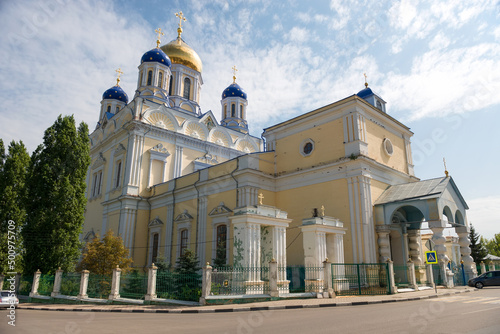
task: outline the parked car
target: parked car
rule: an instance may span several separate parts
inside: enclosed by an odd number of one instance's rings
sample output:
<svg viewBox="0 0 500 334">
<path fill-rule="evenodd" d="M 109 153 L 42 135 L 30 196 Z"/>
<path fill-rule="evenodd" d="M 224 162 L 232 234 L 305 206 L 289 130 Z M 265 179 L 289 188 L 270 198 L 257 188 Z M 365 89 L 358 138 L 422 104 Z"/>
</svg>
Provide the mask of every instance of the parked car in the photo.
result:
<svg viewBox="0 0 500 334">
<path fill-rule="evenodd" d="M 468 281 L 468 285 L 472 287 L 475 287 L 479 289 L 483 288 L 485 286 L 500 286 L 500 270 L 496 271 L 490 271 L 483 274 Z"/>
<path fill-rule="evenodd" d="M 7 308 L 12 304 L 18 304 L 19 302 L 18 298 L 13 294 L 9 291 L 0 291 L 0 308 Z"/>
</svg>

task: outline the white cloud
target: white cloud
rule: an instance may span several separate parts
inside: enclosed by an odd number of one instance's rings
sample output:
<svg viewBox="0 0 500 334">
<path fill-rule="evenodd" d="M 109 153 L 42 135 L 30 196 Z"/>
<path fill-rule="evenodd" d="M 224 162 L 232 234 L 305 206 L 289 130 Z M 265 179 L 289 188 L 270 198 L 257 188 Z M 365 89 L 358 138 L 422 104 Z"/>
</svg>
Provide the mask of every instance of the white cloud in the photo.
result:
<svg viewBox="0 0 500 334">
<path fill-rule="evenodd" d="M 489 239 L 493 238 L 494 234 L 500 233 L 500 196 L 491 196 L 487 197 L 477 198 L 467 200 L 470 209 L 467 211 L 468 221 L 470 223 L 475 227 L 477 233 Z"/>
<path fill-rule="evenodd" d="M 298 27 L 293 27 L 290 31 L 286 36 L 290 41 L 295 42 L 300 42 L 298 43 L 305 42 L 309 37 L 310 33 L 307 29 Z"/>
<path fill-rule="evenodd" d="M 444 34 L 440 32 L 430 41 L 429 46 L 430 49 L 443 49 L 449 46 L 450 44 L 450 39 Z"/>
<path fill-rule="evenodd" d="M 338 14 L 332 19 L 329 25 L 330 29 L 339 30 L 345 28 L 349 21 L 351 16 L 350 10 L 351 6 L 356 6 L 356 4 L 348 1 L 342 0 L 331 0 L 330 4 L 330 8 Z"/>
</svg>

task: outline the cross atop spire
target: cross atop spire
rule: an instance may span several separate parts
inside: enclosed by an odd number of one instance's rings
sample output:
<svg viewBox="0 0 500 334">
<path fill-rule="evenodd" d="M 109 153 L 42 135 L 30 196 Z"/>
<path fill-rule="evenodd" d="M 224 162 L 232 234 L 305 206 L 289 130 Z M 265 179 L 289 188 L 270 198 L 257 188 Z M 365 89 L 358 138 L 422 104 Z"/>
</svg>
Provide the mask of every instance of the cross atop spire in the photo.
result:
<svg viewBox="0 0 500 334">
<path fill-rule="evenodd" d="M 161 36 L 165 35 L 164 34 L 162 30 L 160 29 L 162 28 L 158 28 L 154 31 L 158 34 L 157 39 L 157 48 L 159 47 L 161 42 L 160 39 L 161 41 Z"/>
<path fill-rule="evenodd" d="M 443 158 L 444 167 L 445 169 L 445 174 L 447 178 L 449 176 L 449 172 L 447 171 L 446 162 L 445 158 Z"/>
<path fill-rule="evenodd" d="M 182 29 L 182 22 L 187 20 L 185 16 L 183 14 L 181 10 L 179 13 L 175 13 L 176 17 L 180 18 L 179 19 L 179 25 L 177 30 L 178 34 L 178 38 L 180 38 L 183 30 Z"/>
<path fill-rule="evenodd" d="M 120 69 L 122 68 L 118 68 L 118 69 L 114 71 L 117 73 L 117 81 L 116 86 L 119 86 L 120 78 L 120 77 L 124 72 Z"/>
<path fill-rule="evenodd" d="M 365 87 L 368 88 L 367 77 L 366 73 L 364 73 L 365 81 Z"/>
<path fill-rule="evenodd" d="M 232 67 L 233 73 L 233 83 L 235 83 L 236 77 L 236 73 L 238 70 L 235 65 Z"/>
</svg>

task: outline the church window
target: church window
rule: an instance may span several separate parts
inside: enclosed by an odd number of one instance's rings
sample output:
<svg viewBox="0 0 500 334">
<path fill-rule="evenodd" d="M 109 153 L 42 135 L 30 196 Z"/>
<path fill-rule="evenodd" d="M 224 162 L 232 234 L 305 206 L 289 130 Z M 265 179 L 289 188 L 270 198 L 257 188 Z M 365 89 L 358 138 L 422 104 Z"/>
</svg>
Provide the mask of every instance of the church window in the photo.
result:
<svg viewBox="0 0 500 334">
<path fill-rule="evenodd" d="M 218 225 L 217 228 L 216 242 L 217 246 L 216 255 L 217 257 L 217 253 L 222 254 L 224 254 L 224 258 L 226 258 L 227 244 L 227 226 L 225 225 Z"/>
<path fill-rule="evenodd" d="M 228 117 L 227 112 L 227 104 L 224 104 L 224 118 Z"/>
<path fill-rule="evenodd" d="M 121 160 L 117 162 L 116 173 L 115 187 L 119 187 L 120 185 L 120 183 L 122 164 Z"/>
<path fill-rule="evenodd" d="M 108 105 L 107 108 L 107 112 L 111 112 L 111 105 Z"/>
<path fill-rule="evenodd" d="M 231 117 L 236 117 L 236 109 L 235 111 L 236 107 L 234 103 L 232 104 L 231 105 Z"/>
<path fill-rule="evenodd" d="M 159 235 L 158 233 L 154 233 L 153 236 L 152 257 L 152 261 L 153 263 L 157 262 L 158 253 L 159 239 Z"/>
<path fill-rule="evenodd" d="M 380 101 L 378 99 L 376 102 L 376 107 L 381 110 L 382 110 L 382 105 Z"/>
<path fill-rule="evenodd" d="M 187 99 L 190 99 L 191 81 L 189 78 L 185 78 L 184 81 L 184 90 L 183 97 Z"/>
<path fill-rule="evenodd" d="M 393 152 L 393 147 L 392 143 L 389 138 L 385 138 L 383 142 L 383 146 L 384 150 L 387 155 L 392 156 Z"/>
<path fill-rule="evenodd" d="M 119 105 L 118 107 L 117 105 L 115 113 L 118 113 L 120 108 L 119 109 Z"/>
<path fill-rule="evenodd" d="M 174 75 L 170 76 L 169 87 L 169 95 L 172 95 L 173 91 L 173 76 Z"/>
<path fill-rule="evenodd" d="M 101 194 L 102 175 L 102 170 L 98 170 L 100 171 L 95 172 L 93 176 L 92 196 L 93 197 L 95 197 Z"/>
<path fill-rule="evenodd" d="M 148 70 L 147 85 L 148 86 L 150 86 L 152 83 L 152 76 L 153 72 L 150 70 L 149 72 Z"/>
<path fill-rule="evenodd" d="M 306 139 L 301 143 L 300 152 L 304 157 L 311 155 L 314 149 L 314 141 L 310 139 Z"/>
<path fill-rule="evenodd" d="M 143 73 L 141 70 L 139 77 L 139 86 L 142 86 L 143 74 Z"/>
<path fill-rule="evenodd" d="M 160 71 L 159 73 L 158 82 L 158 86 L 163 89 L 163 72 Z"/>
<path fill-rule="evenodd" d="M 188 239 L 188 230 L 186 229 L 182 229 L 180 232 L 180 255 L 183 255 L 186 249 L 187 249 Z"/>
</svg>

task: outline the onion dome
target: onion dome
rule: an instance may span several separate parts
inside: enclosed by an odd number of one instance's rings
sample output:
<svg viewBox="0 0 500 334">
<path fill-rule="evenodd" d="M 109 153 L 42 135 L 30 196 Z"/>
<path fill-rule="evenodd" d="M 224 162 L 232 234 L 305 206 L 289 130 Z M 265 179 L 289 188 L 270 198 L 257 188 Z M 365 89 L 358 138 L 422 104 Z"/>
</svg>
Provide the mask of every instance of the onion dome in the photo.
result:
<svg viewBox="0 0 500 334">
<path fill-rule="evenodd" d="M 202 73 L 202 63 L 200 58 L 196 52 L 181 38 L 179 33 L 179 36 L 174 40 L 161 47 L 161 49 L 169 56 L 173 64 L 179 64 L 184 65 L 198 72 Z"/>
<path fill-rule="evenodd" d="M 124 91 L 118 84 L 110 88 L 103 93 L 103 99 L 113 99 L 118 100 L 125 103 L 126 105 L 128 102 L 128 97 L 126 93 Z"/>
<path fill-rule="evenodd" d="M 163 64 L 164 64 L 169 67 L 171 66 L 171 61 L 169 57 L 160 48 L 156 48 L 146 52 L 142 57 L 141 60 L 141 64 L 144 62 L 157 62 Z"/>
<path fill-rule="evenodd" d="M 222 99 L 230 97 L 240 97 L 246 100 L 247 99 L 247 95 L 244 91 L 239 85 L 234 82 L 224 90 L 222 94 Z"/>
<path fill-rule="evenodd" d="M 364 99 L 372 95 L 374 95 L 373 91 L 370 88 L 366 87 L 366 88 L 360 91 L 356 94 L 357 96 Z"/>
</svg>

